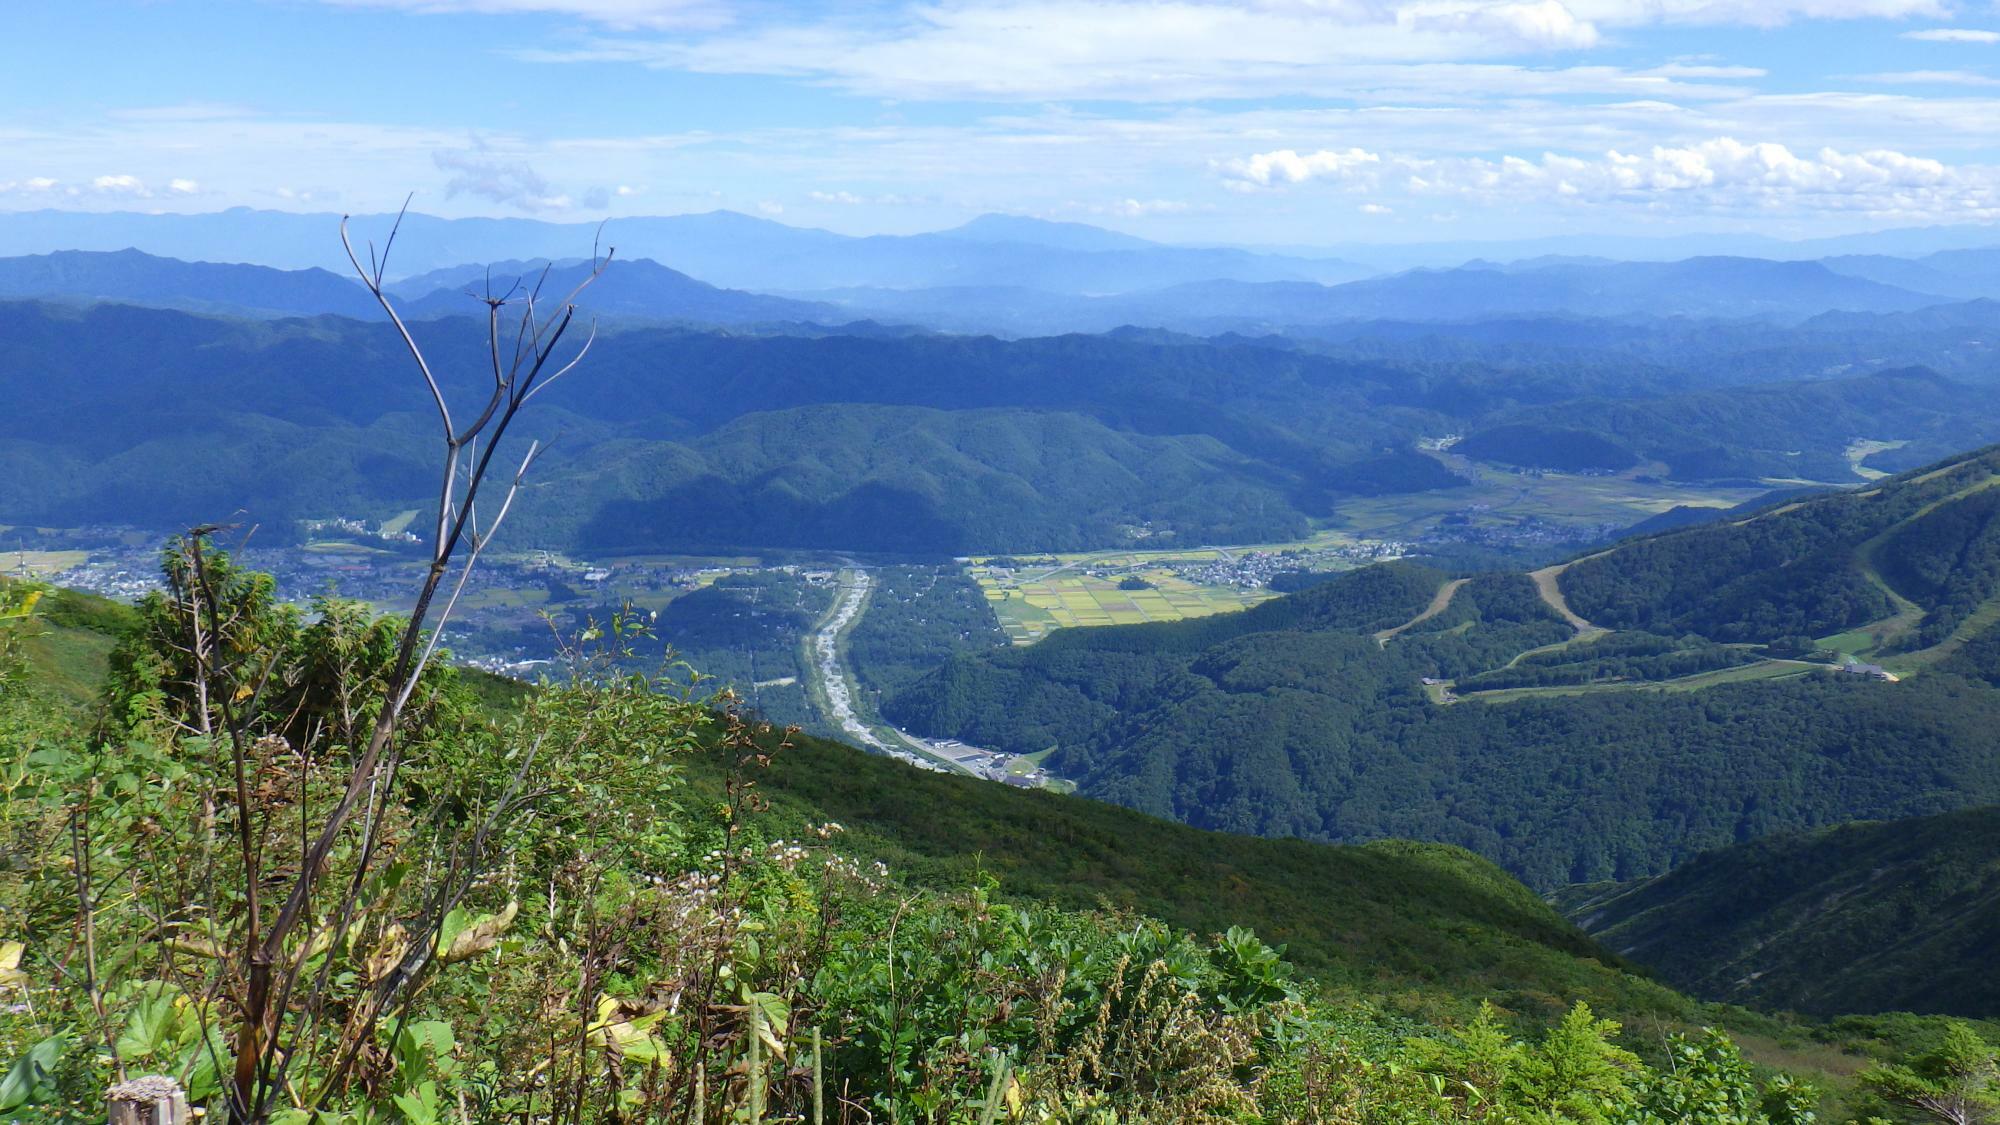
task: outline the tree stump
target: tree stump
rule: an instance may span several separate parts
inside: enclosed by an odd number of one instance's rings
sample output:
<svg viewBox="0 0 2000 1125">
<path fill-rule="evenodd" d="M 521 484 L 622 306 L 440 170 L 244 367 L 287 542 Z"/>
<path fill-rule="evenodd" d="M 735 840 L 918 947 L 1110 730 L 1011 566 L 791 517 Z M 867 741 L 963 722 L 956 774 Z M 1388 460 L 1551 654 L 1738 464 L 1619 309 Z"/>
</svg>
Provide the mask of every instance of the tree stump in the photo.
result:
<svg viewBox="0 0 2000 1125">
<path fill-rule="evenodd" d="M 154 1075 L 138 1078 L 113 1087 L 108 1091 L 109 1125 L 189 1125 L 192 1119 L 185 1095 L 177 1081 L 171 1077 Z"/>
</svg>

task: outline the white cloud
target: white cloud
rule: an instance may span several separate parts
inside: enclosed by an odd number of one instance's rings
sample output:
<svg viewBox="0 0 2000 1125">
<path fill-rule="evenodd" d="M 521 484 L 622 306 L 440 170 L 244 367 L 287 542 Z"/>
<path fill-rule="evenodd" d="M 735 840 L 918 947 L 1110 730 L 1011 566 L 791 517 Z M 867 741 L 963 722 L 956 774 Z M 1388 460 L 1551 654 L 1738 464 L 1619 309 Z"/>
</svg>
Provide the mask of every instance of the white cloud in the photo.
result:
<svg viewBox="0 0 2000 1125">
<path fill-rule="evenodd" d="M 713 27 L 729 22 L 729 6 L 716 0 L 319 0 L 334 7 L 396 10 L 420 14 L 550 15 L 576 18 L 618 29 L 673 29 Z"/>
<path fill-rule="evenodd" d="M 1960 70 L 1922 70 L 1918 71 L 1888 72 L 1857 76 L 1862 80 L 1881 84 L 1904 85 L 1954 85 L 1980 87 L 2000 87 L 2000 80 L 1986 75 Z"/>
<path fill-rule="evenodd" d="M 1127 198 L 1110 205 L 1112 213 L 1128 217 L 1140 217 L 1149 215 L 1176 214 L 1190 210 L 1190 205 L 1184 201 L 1159 199 L 1145 200 Z"/>
<path fill-rule="evenodd" d="M 1987 218 L 2000 214 L 2000 167 L 1954 166 L 1892 150 L 1841 152 L 1828 147 L 1805 156 L 1777 143 L 1745 144 L 1724 136 L 1689 145 L 1657 146 L 1643 152 L 1608 151 L 1590 158 L 1547 152 L 1536 158 L 1419 157 L 1354 149 L 1304 153 L 1278 149 L 1229 162 L 1222 170 L 1233 181 L 1256 191 L 1322 179 L 1349 191 L 1374 195 L 1387 191 L 1463 198 L 1488 204 L 1539 203 L 1657 206 L 1710 211 L 1774 211 L 1790 215 L 1856 212 L 1880 216 L 1926 215 Z"/>
<path fill-rule="evenodd" d="M 1904 32 L 1900 38 L 1917 41 L 1991 45 L 2000 44 L 2000 31 L 1963 28 L 1936 28 Z"/>
<path fill-rule="evenodd" d="M 1768 71 L 1762 68 L 1676 61 L 1636 73 L 1643 75 L 1670 78 L 1705 79 L 1729 79 L 1740 80 L 1767 77 Z"/>
<path fill-rule="evenodd" d="M 1775 26 L 1802 20 L 1948 16 L 1947 0 L 1258 0 L 1245 4 L 1211 0 L 964 0 L 952 2 L 836 7 L 834 16 L 740 24 L 712 34 L 660 38 L 603 36 L 560 48 L 528 48 L 520 56 L 541 61 L 618 61 L 699 72 L 794 77 L 883 98 L 1190 100 L 1297 93 L 1339 95 L 1398 84 L 1386 75 L 1355 72 L 1368 66 L 1442 64 L 1521 57 L 1592 48 L 1620 30 L 1665 24 Z M 1655 82 L 1764 77 L 1757 67 L 1668 66 L 1638 75 Z"/>
<path fill-rule="evenodd" d="M 1358 210 L 1364 214 L 1372 216 L 1385 216 L 1393 213 L 1393 208 L 1377 203 L 1367 203 L 1359 206 Z"/>
<path fill-rule="evenodd" d="M 125 201 L 155 198 L 159 194 L 146 179 L 127 173 L 97 175 L 86 180 L 69 181 L 49 176 L 36 176 L 17 181 L 0 181 L 0 195 L 20 197 L 45 197 L 73 205 L 105 201 Z M 167 194 L 183 196 L 197 194 L 201 188 L 195 180 L 175 177 L 168 180 Z"/>
<path fill-rule="evenodd" d="M 1793 152 L 1889 150 L 1933 156 L 1952 166 L 2000 150 L 2000 91 L 1939 87 L 1921 97 L 1887 88 L 1696 97 L 1644 88 L 1607 97 L 1569 94 L 1592 75 L 1481 64 L 1439 64 L 1408 68 L 1429 76 L 1448 69 L 1451 84 L 1504 92 L 1512 82 L 1546 82 L 1549 95 L 1449 100 L 1443 94 L 1381 103 L 1163 106 L 1142 112 L 1041 106 L 957 120 L 547 137 L 494 130 L 469 146 L 464 130 L 278 115 L 138 121 L 109 118 L 0 123 L 11 180 L 33 173 L 62 185 L 38 192 L 20 185 L 0 197 L 0 207 L 137 208 L 141 201 L 92 189 L 91 179 L 106 172 L 130 174 L 156 189 L 143 206 L 190 211 L 239 204 L 304 211 L 392 211 L 413 188 L 418 209 L 446 215 L 503 214 L 515 208 L 467 191 L 446 195 L 455 172 L 438 170 L 434 153 L 454 150 L 548 174 L 547 195 L 571 199 L 571 209 L 536 212 L 549 218 L 600 218 L 580 203 L 595 184 L 641 186 L 636 198 L 605 192 L 613 214 L 668 213 L 732 206 L 755 213 L 755 200 L 781 198 L 795 215 L 858 233 L 941 225 L 960 215 L 992 210 L 1055 215 L 1076 199 L 1106 208 L 1123 199 L 1190 201 L 1190 211 L 1149 216 L 1147 233 L 1193 241 L 1293 241 L 1306 223 L 1335 237 L 1363 201 L 1393 206 L 1402 222 L 1430 219 L 1441 197 L 1414 202 L 1396 180 L 1379 192 L 1324 191 L 1326 176 L 1280 200 L 1249 180 L 1219 177 L 1209 169 L 1255 153 L 1357 150 L 1384 158 L 1439 160 L 1464 154 L 1642 153 L 1718 137 L 1782 138 Z M 1730 209 L 1728 196 L 1688 193 L 1601 205 L 1602 221 L 1807 236 L 1876 223 L 1864 213 Z M 1513 229 L 1541 233 L 1577 224 L 1575 209 L 1501 202 L 1492 211 Z M 1946 221 L 1963 210 L 1936 192 L 1906 210 L 1924 221 Z M 1467 227 L 1490 216 L 1478 200 L 1442 200 Z M 855 193 L 864 205 L 807 203 L 807 187 Z M 202 195 L 176 195 L 165 188 L 176 177 L 205 184 Z M 557 171 L 587 169 L 590 183 L 561 181 Z M 798 184 L 796 199 L 774 192 L 773 184 Z"/>
<path fill-rule="evenodd" d="M 896 193 L 888 193 L 866 196 L 843 190 L 832 192 L 814 190 L 808 193 L 808 198 L 811 202 L 848 207 L 865 206 L 888 207 L 899 207 L 931 204 L 937 201 L 928 197 Z"/>
<path fill-rule="evenodd" d="M 468 194 L 530 212 L 566 210 L 572 206 L 572 197 L 557 191 L 524 160 L 510 160 L 477 150 L 440 150 L 433 153 L 433 161 L 439 170 L 453 173 L 445 189 L 448 195 Z"/>
<path fill-rule="evenodd" d="M 1888 19 L 1917 17 L 1938 18 L 1950 15 L 1951 5 L 1944 0 L 1565 0 L 1579 17 L 1611 25 L 1638 26 L 1653 24 L 1779 26 L 1798 21 L 1821 20 Z"/>
<path fill-rule="evenodd" d="M 769 216 L 775 216 L 783 214 L 785 209 L 781 202 L 770 200 L 762 200 L 756 206 L 758 211 Z"/>
<path fill-rule="evenodd" d="M 1358 171 L 1372 175 L 1379 171 L 1384 159 L 1379 154 L 1355 148 L 1342 151 L 1323 150 L 1305 155 L 1286 149 L 1257 154 L 1228 166 L 1233 178 L 1260 187 L 1268 187 L 1283 183 L 1299 183 L 1312 178 L 1329 177 L 1339 179 L 1353 179 Z"/>
</svg>

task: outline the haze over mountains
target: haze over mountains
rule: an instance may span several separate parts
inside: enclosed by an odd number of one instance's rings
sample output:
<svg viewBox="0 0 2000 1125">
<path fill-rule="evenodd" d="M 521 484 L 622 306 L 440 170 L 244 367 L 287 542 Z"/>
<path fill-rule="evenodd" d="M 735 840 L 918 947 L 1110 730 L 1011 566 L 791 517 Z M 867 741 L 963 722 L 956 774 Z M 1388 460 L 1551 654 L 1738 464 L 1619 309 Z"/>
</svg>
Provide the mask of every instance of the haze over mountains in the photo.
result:
<svg viewBox="0 0 2000 1125">
<path fill-rule="evenodd" d="M 730 326 L 835 325 L 868 319 L 941 331 L 1018 336 L 1105 331 L 1130 324 L 1193 333 L 1322 333 L 1369 321 L 1470 322 L 1513 317 L 1761 319 L 1792 324 L 1825 313 L 1894 313 L 2000 297 L 2000 252 L 1987 228 L 1954 228 L 1905 241 L 1967 243 L 1919 255 L 1841 254 L 1810 260 L 1806 244 L 1764 246 L 1771 258 L 1712 254 L 1655 261 L 1543 255 L 1451 260 L 1404 271 L 1336 259 L 1159 244 L 1084 225 L 993 215 L 935 234 L 855 238 L 720 212 L 622 221 L 610 232 L 524 220 L 445 220 L 409 215 L 400 242 L 397 290 L 418 317 L 479 312 L 462 291 L 496 281 L 501 291 L 552 260 L 571 273 L 600 235 L 621 257 L 588 299 L 594 311 L 610 316 Z M 377 311 L 319 267 L 345 268 L 327 249 L 335 218 L 245 211 L 210 215 L 107 215 L 83 226 L 65 212 L 0 214 L 0 249 L 23 252 L 0 263 L 0 296 L 109 299 L 251 316 L 332 314 L 371 318 Z M 386 226 L 378 216 L 357 220 L 357 231 Z"/>
</svg>

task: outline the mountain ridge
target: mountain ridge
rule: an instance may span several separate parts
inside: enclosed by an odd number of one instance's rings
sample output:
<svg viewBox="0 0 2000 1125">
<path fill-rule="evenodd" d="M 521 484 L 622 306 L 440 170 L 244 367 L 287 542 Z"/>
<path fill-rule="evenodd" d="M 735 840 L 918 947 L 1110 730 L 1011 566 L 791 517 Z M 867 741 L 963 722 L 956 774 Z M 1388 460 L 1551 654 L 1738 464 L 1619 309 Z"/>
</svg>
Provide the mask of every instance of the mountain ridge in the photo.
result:
<svg viewBox="0 0 2000 1125">
<path fill-rule="evenodd" d="M 1983 807 L 1909 820 L 1864 822 L 1769 838 L 1704 853 L 1667 874 L 1639 882 L 1565 888 L 1551 897 L 1581 927 L 1682 990 L 1713 1000 L 1814 1014 L 1908 1010 L 1988 1017 L 2000 1013 L 2000 987 L 1983 964 L 2000 940 L 2000 807 Z"/>
</svg>

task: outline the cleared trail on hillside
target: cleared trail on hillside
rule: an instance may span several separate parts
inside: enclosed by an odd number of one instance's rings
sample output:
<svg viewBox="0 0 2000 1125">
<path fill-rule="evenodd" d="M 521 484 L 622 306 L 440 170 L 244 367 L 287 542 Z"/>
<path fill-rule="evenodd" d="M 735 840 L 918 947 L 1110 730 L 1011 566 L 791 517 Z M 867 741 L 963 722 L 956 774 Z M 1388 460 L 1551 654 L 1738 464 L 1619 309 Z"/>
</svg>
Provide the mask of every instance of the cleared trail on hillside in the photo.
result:
<svg viewBox="0 0 2000 1125">
<path fill-rule="evenodd" d="M 1897 590 L 1879 570 L 1878 550 L 1891 536 L 1945 506 L 2000 485 L 2000 476 L 1989 475 L 1966 487 L 1923 506 L 1906 518 L 1859 544 L 1854 555 L 1864 579 L 1889 598 L 1896 610 L 1891 615 L 1849 631 L 1841 636 L 1865 635 L 1874 639 L 1870 648 L 1849 655 L 1872 653 L 1893 645 L 1919 627 L 1929 611 Z M 1931 664 L 1955 651 L 1971 634 L 1967 626 L 1982 628 L 2000 617 L 2000 607 L 1995 604 L 1998 594 L 1979 607 L 1947 640 L 1931 648 L 1900 654 L 1892 659 L 1898 667 L 1911 671 Z M 1931 479 L 1939 474 L 1935 472 L 1921 479 Z"/>
<path fill-rule="evenodd" d="M 1377 632 L 1373 636 L 1379 646 L 1386 647 L 1391 640 L 1414 627 L 1443 613 L 1450 605 L 1458 590 L 1468 583 L 1470 578 L 1458 578 L 1444 583 L 1424 610 L 1409 620 L 1395 627 Z"/>
<path fill-rule="evenodd" d="M 1594 555 L 1530 572 L 1529 577 L 1533 581 L 1542 600 L 1575 630 L 1578 635 L 1575 641 L 1594 639 L 1608 634 L 1610 630 L 1593 624 L 1574 611 L 1568 604 L 1560 585 L 1560 576 L 1576 563 L 1602 557 L 1611 552 L 1601 552 Z"/>
</svg>

